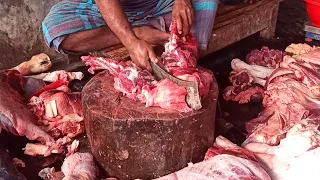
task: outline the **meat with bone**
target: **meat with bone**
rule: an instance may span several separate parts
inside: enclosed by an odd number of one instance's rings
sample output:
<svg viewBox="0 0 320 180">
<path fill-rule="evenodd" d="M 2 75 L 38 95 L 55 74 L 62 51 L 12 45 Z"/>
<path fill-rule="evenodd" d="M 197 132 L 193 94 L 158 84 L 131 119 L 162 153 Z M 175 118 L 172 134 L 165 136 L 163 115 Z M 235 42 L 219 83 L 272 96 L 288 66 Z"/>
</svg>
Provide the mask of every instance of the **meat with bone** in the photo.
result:
<svg viewBox="0 0 320 180">
<path fill-rule="evenodd" d="M 216 138 L 215 145 L 211 148 L 208 151 L 205 158 L 205 161 L 195 164 L 189 166 L 181 170 L 163 177 L 158 178 L 155 180 L 201 180 L 206 179 L 215 180 L 217 179 L 222 180 L 239 179 L 243 179 L 270 180 L 270 178 L 266 171 L 257 163 L 255 158 L 253 154 L 248 151 L 237 146 L 226 139 L 220 136 Z"/>
<path fill-rule="evenodd" d="M 93 74 L 95 70 L 107 69 L 114 77 L 114 88 L 125 94 L 129 99 L 138 100 L 142 103 L 146 103 L 146 107 L 153 106 L 159 106 L 166 109 L 176 110 L 182 112 L 187 112 L 193 110 L 185 103 L 186 89 L 180 87 L 168 80 L 156 81 L 150 72 L 141 69 L 131 62 L 127 62 L 117 61 L 110 59 L 87 56 L 82 56 L 81 59 L 88 67 L 90 65 L 89 72 Z M 192 81 L 197 81 L 199 84 L 200 94 L 202 97 L 206 97 L 209 91 L 210 86 L 213 81 L 212 73 L 196 68 L 197 48 L 197 43 L 194 37 L 190 34 L 184 37 L 178 36 L 176 24 L 173 22 L 171 26 L 171 36 L 169 41 L 165 46 L 165 51 L 162 56 L 164 67 L 175 76 L 183 80 Z M 174 96 L 167 96 L 170 94 Z M 175 89 L 174 92 L 171 90 Z"/>
<path fill-rule="evenodd" d="M 191 33 L 185 36 L 183 36 L 178 33 L 177 24 L 176 22 L 172 22 L 171 26 L 170 27 L 170 37 L 169 42 L 165 44 L 165 51 L 161 56 L 163 60 L 163 63 L 166 68 L 170 72 L 171 69 L 180 68 L 192 68 L 196 69 L 197 65 L 198 44 L 196 39 Z"/>
<path fill-rule="evenodd" d="M 32 57 L 29 61 L 26 61 L 11 69 L 11 70 L 15 70 L 19 71 L 22 75 L 28 75 L 45 72 L 46 71 L 50 69 L 52 65 L 52 63 L 48 55 L 42 53 Z"/>
<path fill-rule="evenodd" d="M 28 104 L 30 109 L 36 114 L 38 119 L 37 124 L 40 127 L 57 140 L 53 145 L 49 146 L 38 144 L 34 144 L 28 143 L 26 147 L 25 154 L 32 155 L 32 156 L 39 155 L 49 156 L 52 153 L 61 153 L 63 146 L 70 142 L 75 137 L 85 132 L 81 100 L 81 94 L 77 92 L 71 92 L 67 86 L 67 82 L 62 80 L 63 81 L 57 81 L 47 86 L 42 89 L 31 98 Z"/>
<path fill-rule="evenodd" d="M 75 153 L 65 158 L 65 159 L 61 168 L 61 172 L 55 172 L 55 168 L 46 168 L 40 171 L 39 174 L 40 177 L 45 180 L 77 180 L 81 179 L 90 180 L 96 180 L 96 179 L 98 175 L 98 169 L 95 164 L 94 161 L 93 156 L 89 153 Z"/>
<path fill-rule="evenodd" d="M 236 71 L 247 70 L 247 71 L 252 77 L 257 78 L 264 79 L 268 78 L 273 71 L 274 69 L 258 65 L 251 65 L 244 62 L 239 59 L 233 59 L 231 63 L 231 65 L 232 69 Z"/>
<path fill-rule="evenodd" d="M 232 85 L 225 88 L 223 94 L 224 99 L 227 101 L 234 101 L 240 104 L 247 103 L 251 101 L 261 101 L 264 95 L 264 91 L 262 87 L 265 85 L 267 77 L 273 72 L 273 69 L 267 68 L 262 66 L 254 65 L 250 65 L 244 62 L 239 59 L 232 59 L 231 65 L 233 70 L 229 76 L 229 80 Z"/>
<path fill-rule="evenodd" d="M 269 48 L 264 46 L 264 47 L 261 48 L 261 50 L 256 49 L 250 52 L 246 57 L 246 62 L 251 65 L 257 65 L 270 68 L 275 68 L 279 67 L 279 64 L 282 60 L 285 54 L 286 53 L 279 50 L 269 49 Z"/>
<path fill-rule="evenodd" d="M 265 109 L 257 118 L 250 121 L 246 124 L 246 128 L 249 134 L 249 135 L 243 145 L 253 142 L 265 143 L 271 145 L 277 145 L 282 138 L 284 138 L 287 132 L 290 128 L 315 111 L 320 108 L 320 96 L 318 83 L 320 79 L 319 73 L 318 73 L 312 69 L 313 64 L 306 62 L 298 62 L 294 59 L 286 56 L 281 64 L 281 68 L 276 69 L 269 78 L 267 84 L 267 88 L 265 92 L 265 96 L 263 102 Z"/>
<path fill-rule="evenodd" d="M 60 70 L 51 72 L 47 73 L 44 73 L 36 75 L 28 76 L 29 77 L 37 79 L 40 79 L 47 82 L 54 82 L 60 80 L 70 81 L 75 80 L 82 80 L 84 76 L 85 75 L 81 72 L 68 72 L 63 70 Z"/>
<path fill-rule="evenodd" d="M 36 121 L 36 117 L 27 107 L 23 99 L 20 94 L 15 91 L 6 83 L 0 82 L 0 103 L 0 119 L 0 129 L 4 129 L 7 131 L 20 136 L 25 136 L 31 140 L 38 140 L 45 144 L 49 145 L 54 142 L 53 138 L 45 132 L 39 127 L 35 125 Z"/>
<path fill-rule="evenodd" d="M 287 134 L 285 138 L 281 140 L 280 144 L 277 146 L 270 146 L 266 144 L 256 143 L 251 143 L 245 146 L 245 148 L 255 153 L 261 163 L 273 180 L 274 179 L 280 180 L 307 179 L 320 179 L 320 173 L 319 169 L 317 165 L 320 160 L 319 158 L 320 156 L 320 131 L 319 133 L 320 117 L 318 112 L 301 121 L 290 129 Z"/>
</svg>

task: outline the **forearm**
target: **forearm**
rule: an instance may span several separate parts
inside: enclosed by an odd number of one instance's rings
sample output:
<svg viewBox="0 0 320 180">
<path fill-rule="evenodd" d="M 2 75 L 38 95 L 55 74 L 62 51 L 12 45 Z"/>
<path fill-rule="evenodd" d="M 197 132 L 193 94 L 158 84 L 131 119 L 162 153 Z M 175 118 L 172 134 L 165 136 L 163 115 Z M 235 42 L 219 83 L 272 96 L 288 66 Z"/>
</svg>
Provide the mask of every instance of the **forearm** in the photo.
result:
<svg viewBox="0 0 320 180">
<path fill-rule="evenodd" d="M 96 0 L 97 5 L 101 14 L 111 30 L 112 30 L 119 39 L 123 44 L 125 47 L 130 46 L 132 42 L 138 39 L 132 29 L 129 23 L 121 5 L 119 1 L 120 0 Z"/>
</svg>

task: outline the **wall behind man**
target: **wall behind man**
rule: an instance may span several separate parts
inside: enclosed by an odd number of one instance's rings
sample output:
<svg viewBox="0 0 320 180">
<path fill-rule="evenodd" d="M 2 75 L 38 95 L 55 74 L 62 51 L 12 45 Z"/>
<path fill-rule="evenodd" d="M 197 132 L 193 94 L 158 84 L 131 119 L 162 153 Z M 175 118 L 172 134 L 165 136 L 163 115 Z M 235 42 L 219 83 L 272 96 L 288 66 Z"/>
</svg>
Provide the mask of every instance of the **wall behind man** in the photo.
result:
<svg viewBox="0 0 320 180">
<path fill-rule="evenodd" d="M 62 0 L 1 0 L 0 3 L 0 69 L 8 68 L 13 67 L 24 61 L 29 60 L 33 55 L 44 52 L 48 54 L 52 58 L 56 57 L 57 53 L 51 50 L 45 45 L 41 28 L 41 23 L 49 11 L 52 6 Z"/>
</svg>

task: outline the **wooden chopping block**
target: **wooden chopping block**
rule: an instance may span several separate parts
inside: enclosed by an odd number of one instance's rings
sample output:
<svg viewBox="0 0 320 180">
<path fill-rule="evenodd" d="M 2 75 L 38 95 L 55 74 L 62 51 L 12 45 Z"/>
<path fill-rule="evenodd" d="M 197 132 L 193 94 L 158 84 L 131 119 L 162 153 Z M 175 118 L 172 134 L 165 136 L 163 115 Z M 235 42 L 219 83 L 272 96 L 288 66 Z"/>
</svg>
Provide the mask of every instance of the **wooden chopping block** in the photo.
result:
<svg viewBox="0 0 320 180">
<path fill-rule="evenodd" d="M 113 86 L 114 82 L 113 78 L 107 71 L 103 71 L 95 76 L 87 83 L 82 92 L 82 97 L 86 128 L 87 135 L 89 140 L 92 152 L 97 161 L 110 176 L 123 180 L 132 180 L 136 178 L 147 179 L 151 179 L 165 175 L 181 169 L 191 162 L 195 163 L 203 160 L 205 154 L 208 148 L 212 146 L 214 139 L 214 129 L 218 88 L 216 81 L 212 84 L 208 97 L 203 102 L 203 109 L 195 112 L 184 113 L 180 113 L 176 111 L 162 109 L 158 107 L 152 107 L 146 108 L 144 104 L 137 102 L 125 97 L 120 93 L 115 90 Z"/>
</svg>

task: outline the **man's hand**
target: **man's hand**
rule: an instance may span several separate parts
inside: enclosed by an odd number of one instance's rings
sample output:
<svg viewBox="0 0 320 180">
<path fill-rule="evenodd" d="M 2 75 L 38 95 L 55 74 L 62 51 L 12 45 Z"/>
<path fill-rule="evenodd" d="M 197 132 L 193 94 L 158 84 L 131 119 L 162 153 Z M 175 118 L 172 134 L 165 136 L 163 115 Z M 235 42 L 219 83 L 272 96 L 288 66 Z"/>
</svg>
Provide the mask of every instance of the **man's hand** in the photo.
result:
<svg viewBox="0 0 320 180">
<path fill-rule="evenodd" d="M 149 71 L 152 71 L 149 61 L 148 61 L 149 59 L 156 63 L 157 63 L 157 58 L 155 53 L 153 49 L 146 41 L 142 40 L 136 40 L 129 46 L 127 48 L 131 58 L 134 63 L 141 68 L 145 69 Z"/>
<path fill-rule="evenodd" d="M 172 14 L 174 20 L 176 20 L 177 24 L 178 33 L 183 35 L 183 36 L 187 35 L 190 31 L 193 23 L 194 18 L 194 14 L 192 6 L 191 0 L 175 0 L 173 7 Z"/>
</svg>

